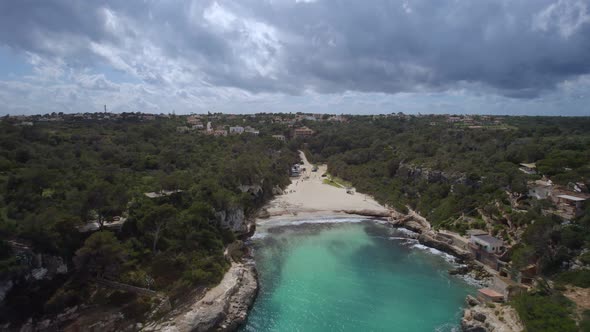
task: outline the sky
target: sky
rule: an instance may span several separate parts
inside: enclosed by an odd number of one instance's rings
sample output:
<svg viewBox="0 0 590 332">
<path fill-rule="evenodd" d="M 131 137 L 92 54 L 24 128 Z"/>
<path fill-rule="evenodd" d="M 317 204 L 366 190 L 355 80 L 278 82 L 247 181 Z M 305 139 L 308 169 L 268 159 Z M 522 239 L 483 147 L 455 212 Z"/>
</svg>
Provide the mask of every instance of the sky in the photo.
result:
<svg viewBox="0 0 590 332">
<path fill-rule="evenodd" d="M 331 113 L 335 114 L 420 113 L 539 115 L 590 115 L 590 0 L 262 0 L 92 0 L 19 0 L 0 2 L 0 114 L 27 114 L 93 112 L 103 111 L 105 104 L 110 112 L 185 113 L 221 112 L 228 113 L 284 112 Z"/>
</svg>

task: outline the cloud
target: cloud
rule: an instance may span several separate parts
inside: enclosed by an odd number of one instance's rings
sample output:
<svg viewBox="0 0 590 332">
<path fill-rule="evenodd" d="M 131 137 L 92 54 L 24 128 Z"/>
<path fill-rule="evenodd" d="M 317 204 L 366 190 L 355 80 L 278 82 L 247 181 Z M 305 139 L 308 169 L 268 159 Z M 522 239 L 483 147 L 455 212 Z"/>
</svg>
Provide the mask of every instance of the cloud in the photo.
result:
<svg viewBox="0 0 590 332">
<path fill-rule="evenodd" d="M 73 2 L 65 0 L 0 1 L 0 44 L 18 53 L 32 66 L 34 75 L 3 83 L 12 86 L 27 84 L 35 91 L 30 96 L 46 95 L 46 91 L 68 91 L 53 97 L 57 106 L 68 101 L 79 106 L 101 105 L 108 102 L 119 108 L 145 107 L 151 110 L 225 108 L 239 101 L 250 101 L 273 108 L 279 102 L 293 102 L 283 107 L 290 109 L 323 101 L 345 100 L 333 96 L 375 96 L 379 98 L 378 107 L 398 104 L 389 102 L 432 93 L 454 98 L 457 91 L 466 91 L 471 96 L 493 96 L 522 105 L 545 96 L 572 90 L 570 86 L 587 84 L 580 78 L 590 74 L 590 13 L 585 0 L 441 0 L 434 3 L 428 0 L 400 1 L 381 0 L 344 2 L 337 0 L 300 1 L 296 0 L 193 0 L 159 1 L 146 0 Z M 30 101 L 20 100 L 14 104 L 34 109 Z M 116 77 L 112 73 L 122 73 L 131 83 Z M 4 100 L 10 102 L 11 97 L 4 92 Z"/>
<path fill-rule="evenodd" d="M 93 90 L 112 91 L 120 91 L 120 87 L 112 82 L 106 79 L 103 74 L 90 75 L 86 74 L 82 74 L 75 77 L 75 79 L 78 83 L 81 88 Z"/>
<path fill-rule="evenodd" d="M 553 29 L 558 31 L 562 37 L 567 39 L 575 33 L 586 24 L 590 23 L 590 14 L 588 10 L 588 4 L 581 0 L 560 0 L 555 3 L 552 3 L 536 15 L 533 19 L 533 29 L 534 29 L 546 32 Z"/>
</svg>

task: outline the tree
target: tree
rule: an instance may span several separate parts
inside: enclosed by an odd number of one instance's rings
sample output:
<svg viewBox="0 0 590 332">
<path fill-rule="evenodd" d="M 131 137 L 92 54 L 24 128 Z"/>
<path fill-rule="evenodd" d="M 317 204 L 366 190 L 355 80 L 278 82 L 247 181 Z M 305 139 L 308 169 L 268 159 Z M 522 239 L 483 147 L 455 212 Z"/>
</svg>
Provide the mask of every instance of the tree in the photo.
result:
<svg viewBox="0 0 590 332">
<path fill-rule="evenodd" d="M 113 185 L 105 181 L 98 181 L 91 186 L 86 195 L 86 202 L 87 214 L 94 214 L 101 230 L 106 220 L 120 214 L 125 209 L 126 201 L 126 193 L 119 187 Z"/>
<path fill-rule="evenodd" d="M 168 204 L 164 204 L 155 207 L 148 213 L 139 221 L 139 226 L 141 231 L 152 235 L 152 251 L 155 253 L 157 249 L 157 245 L 161 237 L 163 232 L 170 222 L 176 220 L 177 211 L 172 205 Z"/>
<path fill-rule="evenodd" d="M 111 231 L 98 231 L 86 239 L 83 247 L 76 251 L 74 259 L 74 263 L 77 269 L 83 273 L 89 273 L 96 276 L 101 277 L 105 276 L 110 277 L 116 276 L 125 257 L 125 252 L 123 247 L 119 241 Z"/>
</svg>

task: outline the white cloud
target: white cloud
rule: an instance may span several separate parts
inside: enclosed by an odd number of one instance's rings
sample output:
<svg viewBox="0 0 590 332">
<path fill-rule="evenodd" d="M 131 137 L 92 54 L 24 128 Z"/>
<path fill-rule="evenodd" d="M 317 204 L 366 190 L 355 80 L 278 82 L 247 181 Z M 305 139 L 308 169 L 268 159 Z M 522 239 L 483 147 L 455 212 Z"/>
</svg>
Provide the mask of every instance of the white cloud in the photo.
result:
<svg viewBox="0 0 590 332">
<path fill-rule="evenodd" d="M 381 112 L 398 111 L 435 112 L 430 107 L 486 110 L 498 110 L 500 106 L 533 105 L 531 112 L 547 107 L 534 103 L 550 94 L 562 107 L 567 101 L 564 96 L 585 95 L 579 90 L 588 85 L 581 77 L 589 74 L 590 38 L 584 34 L 590 21 L 587 0 L 468 1 L 441 0 L 435 4 L 427 0 L 399 1 L 375 0 L 363 2 L 284 0 L 240 0 L 124 1 L 82 2 L 75 5 L 67 1 L 45 0 L 46 10 L 40 11 L 34 6 L 0 1 L 0 13 L 19 13 L 16 18 L 0 15 L 0 44 L 25 54 L 34 74 L 9 80 L 0 76 L 0 100 L 4 106 L 0 111 L 25 109 L 29 112 L 64 111 L 100 111 L 105 103 L 112 111 L 194 112 L 211 110 L 224 111 L 278 111 Z M 501 96 L 513 96 L 532 100 L 512 99 Z"/>
<path fill-rule="evenodd" d="M 56 59 L 52 59 L 45 57 L 40 56 L 37 54 L 29 52 L 26 52 L 27 57 L 29 63 L 33 66 L 33 71 L 38 75 L 34 76 L 36 79 L 48 81 L 57 81 L 61 79 L 65 72 L 65 65 L 63 60 L 58 58 Z"/>
<path fill-rule="evenodd" d="M 204 10 L 203 14 L 203 18 L 209 23 L 213 26 L 219 28 L 224 31 L 227 31 L 233 28 L 237 18 L 233 13 L 220 6 L 217 2 L 213 2 L 213 4 Z"/>
<path fill-rule="evenodd" d="M 281 45 L 279 41 L 279 33 L 276 28 L 268 24 L 249 17 L 244 16 L 240 17 L 232 12 L 231 10 L 220 5 L 216 2 L 214 2 L 204 10 L 203 15 L 204 20 L 214 27 L 217 31 L 225 40 L 229 41 L 234 55 L 241 60 L 243 66 L 242 75 L 249 77 L 258 76 L 274 78 L 279 66 L 279 60 L 281 53 Z"/>
<path fill-rule="evenodd" d="M 120 87 L 116 84 L 110 81 L 102 74 L 97 74 L 93 75 L 89 74 L 79 74 L 74 76 L 74 79 L 78 84 L 81 88 L 93 90 L 116 91 L 120 91 Z"/>
<path fill-rule="evenodd" d="M 558 0 L 557 2 L 551 4 L 534 16 L 532 24 L 534 30 L 547 31 L 553 29 L 557 29 L 563 38 L 568 38 L 574 34 L 585 24 L 590 23 L 590 15 L 588 11 L 588 3 L 582 0 Z"/>
</svg>

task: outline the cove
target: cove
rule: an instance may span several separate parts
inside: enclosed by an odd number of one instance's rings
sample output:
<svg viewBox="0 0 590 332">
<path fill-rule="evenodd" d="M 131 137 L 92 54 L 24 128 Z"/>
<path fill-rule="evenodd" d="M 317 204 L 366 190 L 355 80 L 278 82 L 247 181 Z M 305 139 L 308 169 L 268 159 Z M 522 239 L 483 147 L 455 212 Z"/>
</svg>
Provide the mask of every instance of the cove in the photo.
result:
<svg viewBox="0 0 590 332">
<path fill-rule="evenodd" d="M 281 226 L 264 229 L 253 241 L 254 254 L 259 275 L 260 288 L 258 296 L 246 322 L 241 331 L 457 331 L 465 295 L 475 292 L 474 288 L 458 277 L 450 276 L 447 272 L 453 265 L 446 256 L 433 254 L 426 248 L 416 244 L 415 240 L 405 238 L 402 232 L 371 221 L 355 222 L 341 223 L 301 223 L 296 226 Z"/>
</svg>

